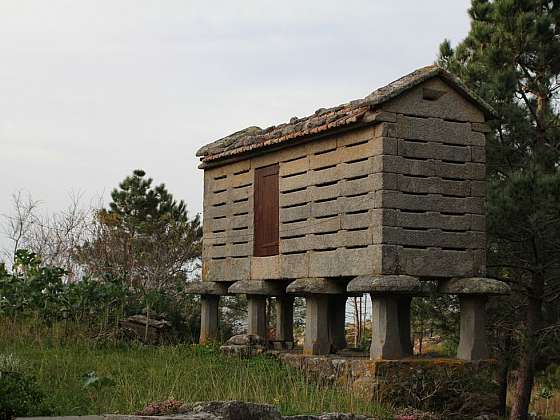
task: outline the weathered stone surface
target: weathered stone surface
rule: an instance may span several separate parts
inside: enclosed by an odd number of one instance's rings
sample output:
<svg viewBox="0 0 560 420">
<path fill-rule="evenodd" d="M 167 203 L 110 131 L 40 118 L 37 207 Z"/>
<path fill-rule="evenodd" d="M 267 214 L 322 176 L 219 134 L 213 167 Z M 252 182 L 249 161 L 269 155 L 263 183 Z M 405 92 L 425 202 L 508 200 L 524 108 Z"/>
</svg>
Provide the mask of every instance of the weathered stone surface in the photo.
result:
<svg viewBox="0 0 560 420">
<path fill-rule="evenodd" d="M 29 417 L 16 417 L 15 420 L 24 420 L 22 419 L 31 420 L 106 420 L 107 418 L 113 416 L 107 415 L 103 416 L 91 415 L 87 415 L 83 416 L 61 416 Z"/>
<path fill-rule="evenodd" d="M 371 294 L 372 304 L 372 339 L 370 349 L 370 359 L 374 360 L 385 359 L 398 359 L 404 356 L 405 352 L 403 348 L 403 340 L 401 340 L 398 305 L 398 299 L 393 295 L 385 295 Z"/>
<path fill-rule="evenodd" d="M 266 346 L 267 343 L 265 338 L 254 334 L 238 334 L 240 335 L 235 335 L 228 339 L 225 344 L 228 345 L 247 345 L 252 346 L 257 345 Z"/>
<path fill-rule="evenodd" d="M 44 417 L 30 418 L 37 420 L 46 420 L 50 419 L 59 420 L 284 420 L 376 420 L 376 418 L 344 413 L 330 413 L 315 415 L 309 415 L 281 416 L 279 411 L 275 406 L 267 404 L 262 404 L 240 401 L 205 401 L 203 402 L 188 403 L 180 406 L 172 412 L 159 413 L 152 410 L 153 405 L 147 406 L 142 412 L 134 415 L 77 416 L 55 417 Z M 148 412 L 154 414 L 146 415 Z"/>
<path fill-rule="evenodd" d="M 266 297 L 267 296 L 249 294 L 247 296 L 248 313 L 247 332 L 250 335 L 256 335 L 262 337 L 267 337 Z"/>
<path fill-rule="evenodd" d="M 207 295 L 213 295 L 222 296 L 228 294 L 228 288 L 229 284 L 224 282 L 202 281 L 197 281 L 188 283 L 185 288 L 186 293 L 194 294 Z"/>
<path fill-rule="evenodd" d="M 218 332 L 219 296 L 213 295 L 201 295 L 201 325 L 199 341 L 200 344 L 205 344 L 209 342 L 217 340 L 218 336 Z"/>
<path fill-rule="evenodd" d="M 328 354 L 331 349 L 331 343 L 329 337 L 329 296 L 325 294 L 313 294 L 311 295 L 306 295 L 306 312 L 305 329 L 304 346 L 303 350 L 304 354 L 313 355 L 317 355 Z"/>
<path fill-rule="evenodd" d="M 420 281 L 418 278 L 406 275 L 381 275 L 377 276 L 358 276 L 349 282 L 347 288 L 347 292 L 365 292 L 373 294 L 400 294 L 421 295 L 431 293 L 430 284 Z"/>
<path fill-rule="evenodd" d="M 479 360 L 488 358 L 489 354 L 486 335 L 486 314 L 485 307 L 487 298 L 485 296 L 473 295 L 460 295 L 460 339 L 457 351 L 457 358 L 465 360 Z"/>
<path fill-rule="evenodd" d="M 341 413 L 329 413 L 321 415 L 305 415 L 287 416 L 283 419 L 290 420 L 375 420 L 375 418 L 366 416 L 360 415 Z"/>
<path fill-rule="evenodd" d="M 120 327 L 124 330 L 127 335 L 133 338 L 149 344 L 161 344 L 170 338 L 171 328 L 172 324 L 168 321 L 160 318 L 157 314 L 153 314 L 150 318 L 141 314 L 133 315 L 119 322 Z"/>
<path fill-rule="evenodd" d="M 425 117 L 433 117 L 469 122 L 484 122 L 484 113 L 475 105 L 466 99 L 445 82 L 439 79 L 432 79 L 417 87 L 410 90 L 404 94 L 382 105 L 382 109 L 390 112 Z M 436 100 L 430 100 L 424 99 L 424 89 L 429 89 L 443 91 L 445 94 Z"/>
<path fill-rule="evenodd" d="M 441 229 L 430 229 L 406 228 L 386 226 L 382 228 L 382 239 L 384 243 L 407 246 L 423 247 L 427 248 L 430 247 L 460 249 L 469 249 L 474 248 L 479 249 L 484 247 L 486 243 L 486 236 L 484 232 L 472 231 L 463 232 L 461 231 L 444 231 Z"/>
<path fill-rule="evenodd" d="M 372 125 L 354 128 L 310 141 L 292 142 L 284 147 L 271 149 L 269 153 L 250 154 L 243 161 L 205 169 L 205 185 L 203 279 L 216 281 L 288 279 L 312 277 L 335 277 L 380 274 L 406 274 L 426 278 L 465 277 L 485 274 L 485 258 L 480 252 L 486 245 L 484 218 L 485 141 L 483 111 L 460 95 L 442 75 L 425 80 L 383 103 L 388 109 L 364 109 L 359 116 Z M 279 163 L 280 213 L 279 256 L 252 258 L 253 188 L 254 168 Z M 303 129 L 303 119 L 293 119 L 280 132 L 254 129 L 237 133 L 220 144 L 224 151 L 230 150 L 231 143 L 244 138 L 243 149 L 258 136 L 280 135 L 275 141 Z M 321 110 L 312 119 L 326 129 L 340 109 Z M 378 92 L 363 103 L 370 104 L 386 93 Z"/>
<path fill-rule="evenodd" d="M 251 257 L 251 279 L 261 280 L 264 279 L 276 279 L 280 278 L 280 267 L 279 262 L 280 256 L 276 254 L 275 256 L 259 257 Z"/>
<path fill-rule="evenodd" d="M 255 356 L 263 353 L 267 351 L 267 341 L 261 336 L 253 334 L 240 334 L 230 338 L 220 349 L 224 354 L 243 357 Z"/>
<path fill-rule="evenodd" d="M 489 133 L 492 131 L 488 125 L 484 123 L 471 123 L 471 129 L 474 131 L 484 133 Z"/>
<path fill-rule="evenodd" d="M 235 282 L 228 289 L 229 294 L 245 294 L 269 296 L 281 296 L 285 294 L 286 283 L 281 281 L 276 280 L 272 281 L 255 279 L 257 280 L 243 280 Z"/>
<path fill-rule="evenodd" d="M 309 276 L 309 254 L 306 252 L 301 254 L 280 255 L 280 277 L 285 279 L 304 278 Z"/>
<path fill-rule="evenodd" d="M 251 262 L 249 257 L 245 258 L 226 258 L 217 260 L 213 260 L 208 258 L 204 260 L 203 256 L 203 268 L 202 272 L 203 280 L 210 281 L 223 282 L 221 281 L 229 282 L 246 279 L 250 278 L 250 270 Z"/>
<path fill-rule="evenodd" d="M 221 420 L 281 420 L 282 417 L 276 407 L 268 404 L 260 404 L 238 401 L 211 401 L 209 402 L 198 402 L 184 406 L 181 410 L 184 413 L 190 413 L 194 414 L 203 413 L 207 413 L 215 416 Z"/>
<path fill-rule="evenodd" d="M 283 296 L 275 299 L 276 319 L 276 341 L 279 341 L 287 343 L 294 343 L 293 330 L 293 324 L 294 296 Z"/>
<path fill-rule="evenodd" d="M 450 280 L 441 282 L 438 287 L 438 291 L 441 293 L 452 294 L 468 294 L 491 295 L 509 294 L 511 290 L 507 284 L 498 280 L 480 277 L 469 277 L 467 278 L 454 278 Z"/>
<path fill-rule="evenodd" d="M 470 420 L 482 414 L 495 415 L 498 409 L 498 388 L 495 379 L 497 364 L 491 360 L 468 361 L 453 359 L 424 359 L 412 358 L 396 360 L 370 360 L 364 357 L 346 357 L 338 355 L 311 356 L 282 352 L 271 352 L 271 354 L 290 366 L 303 371 L 318 382 L 337 385 L 351 391 L 356 397 L 371 401 L 386 402 L 394 406 L 434 411 L 446 411 L 446 419 L 459 419 Z"/>
<path fill-rule="evenodd" d="M 346 294 L 346 282 L 333 279 L 323 278 L 302 278 L 296 280 L 289 284 L 286 290 L 289 293 L 303 296 L 317 294 Z"/>
<path fill-rule="evenodd" d="M 474 250 L 447 249 L 435 248 L 404 247 L 393 245 L 391 249 L 394 260 L 393 266 L 387 265 L 383 267 L 385 273 L 405 273 L 424 278 L 429 278 L 442 277 L 447 278 L 457 276 L 472 276 L 474 273 Z M 382 245 L 383 252 L 390 245 Z"/>
</svg>

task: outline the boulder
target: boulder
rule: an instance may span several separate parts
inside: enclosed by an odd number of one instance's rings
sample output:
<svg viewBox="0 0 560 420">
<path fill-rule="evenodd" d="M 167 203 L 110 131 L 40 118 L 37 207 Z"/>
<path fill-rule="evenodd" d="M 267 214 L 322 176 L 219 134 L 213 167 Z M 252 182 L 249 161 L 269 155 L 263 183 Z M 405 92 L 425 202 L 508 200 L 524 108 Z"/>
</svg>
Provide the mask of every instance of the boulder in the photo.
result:
<svg viewBox="0 0 560 420">
<path fill-rule="evenodd" d="M 208 417 L 208 419 L 231 420 L 282 420 L 282 417 L 277 408 L 274 406 L 266 404 L 260 404 L 238 401 L 211 401 L 209 402 L 198 402 L 186 405 L 181 408 L 178 413 L 191 415 L 200 414 L 207 414 L 214 417 Z"/>
<path fill-rule="evenodd" d="M 266 346 L 267 342 L 264 338 L 254 334 L 238 334 L 240 335 L 235 335 L 231 337 L 231 338 L 227 340 L 226 345 L 249 345 L 247 346 L 255 345 Z"/>
<path fill-rule="evenodd" d="M 136 339 L 146 344 L 161 344 L 169 339 L 172 333 L 172 324 L 158 316 L 148 318 L 147 316 L 141 314 L 137 314 L 120 321 L 120 326 L 130 338 Z"/>
<path fill-rule="evenodd" d="M 176 400 L 169 400 L 163 402 L 153 403 L 134 415 L 105 415 L 103 420 L 375 420 L 375 418 L 358 415 L 341 413 L 331 413 L 316 415 L 300 415 L 283 417 L 275 406 L 267 404 L 261 404 L 239 401 L 214 401 L 190 403 L 177 406 Z"/>
<path fill-rule="evenodd" d="M 365 416 L 352 414 L 342 413 L 328 413 L 320 415 L 305 415 L 287 416 L 282 419 L 291 420 L 374 420 L 374 418 Z"/>
<path fill-rule="evenodd" d="M 252 334 L 239 334 L 241 335 L 236 335 L 230 338 L 220 349 L 224 354 L 243 357 L 253 356 L 261 354 L 267 351 L 267 341 L 262 337 Z"/>
</svg>

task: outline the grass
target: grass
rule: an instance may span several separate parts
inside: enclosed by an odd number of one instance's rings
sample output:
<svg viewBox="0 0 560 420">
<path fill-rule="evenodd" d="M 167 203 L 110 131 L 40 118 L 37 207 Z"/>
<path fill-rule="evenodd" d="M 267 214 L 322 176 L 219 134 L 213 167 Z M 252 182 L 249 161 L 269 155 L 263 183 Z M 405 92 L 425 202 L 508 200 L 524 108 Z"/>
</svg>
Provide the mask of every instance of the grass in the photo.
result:
<svg viewBox="0 0 560 420">
<path fill-rule="evenodd" d="M 132 413 L 143 408 L 148 403 L 172 398 L 186 402 L 209 400 L 242 400 L 277 405 L 284 415 L 321 413 L 335 411 L 374 415 L 389 419 L 389 411 L 382 406 L 355 398 L 352 393 L 336 387 L 314 384 L 299 372 L 285 366 L 275 359 L 264 356 L 247 359 L 225 357 L 214 347 L 205 347 L 193 345 L 178 345 L 158 347 L 112 343 L 96 344 L 89 339 L 79 335 L 69 337 L 61 335 L 61 328 L 52 328 L 46 331 L 35 326 L 0 319 L 0 354 L 13 354 L 26 364 L 25 370 L 34 375 L 44 390 L 55 415 L 79 415 L 109 413 Z M 81 377 L 86 373 L 94 370 L 98 377 L 110 377 L 114 384 L 98 387 L 84 387 Z"/>
</svg>

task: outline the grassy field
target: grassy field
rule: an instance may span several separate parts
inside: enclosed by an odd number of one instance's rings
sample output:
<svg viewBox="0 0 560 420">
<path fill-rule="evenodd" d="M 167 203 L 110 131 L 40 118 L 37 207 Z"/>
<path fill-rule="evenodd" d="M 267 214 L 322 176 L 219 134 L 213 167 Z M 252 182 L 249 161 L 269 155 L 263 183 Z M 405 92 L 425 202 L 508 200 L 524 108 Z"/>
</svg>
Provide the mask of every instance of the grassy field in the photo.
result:
<svg viewBox="0 0 560 420">
<path fill-rule="evenodd" d="M 23 361 L 26 371 L 34 375 L 48 396 L 48 400 L 56 415 L 79 415 L 105 413 L 131 413 L 141 409 L 148 403 L 172 398 L 183 401 L 220 400 L 240 400 L 276 404 L 284 415 L 335 411 L 388 416 L 388 410 L 378 405 L 356 399 L 351 393 L 334 387 L 320 386 L 308 381 L 302 374 L 281 364 L 276 360 L 264 356 L 247 359 L 223 357 L 216 348 L 186 345 L 155 347 L 137 345 L 93 344 L 91 340 L 82 337 L 63 338 L 60 329 L 52 329 L 48 332 L 34 329 L 32 325 L 15 324 L 7 320 L 0 320 L 0 354 L 12 354 Z M 112 384 L 99 387 L 85 387 L 81 377 L 92 370 L 99 377 L 109 377 Z"/>
</svg>

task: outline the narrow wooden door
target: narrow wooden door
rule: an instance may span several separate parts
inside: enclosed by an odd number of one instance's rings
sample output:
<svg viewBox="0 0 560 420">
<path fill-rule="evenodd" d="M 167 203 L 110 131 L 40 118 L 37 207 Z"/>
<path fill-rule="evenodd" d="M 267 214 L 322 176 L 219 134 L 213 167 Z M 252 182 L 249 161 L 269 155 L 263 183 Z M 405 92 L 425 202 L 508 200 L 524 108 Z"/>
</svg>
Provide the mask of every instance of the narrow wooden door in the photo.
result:
<svg viewBox="0 0 560 420">
<path fill-rule="evenodd" d="M 266 256 L 277 255 L 279 252 L 279 181 L 278 176 L 280 167 L 276 164 L 255 169 L 254 196 L 254 256 Z"/>
</svg>

